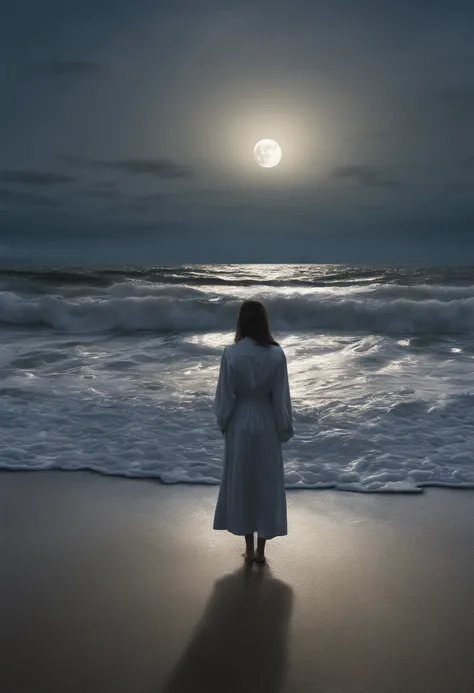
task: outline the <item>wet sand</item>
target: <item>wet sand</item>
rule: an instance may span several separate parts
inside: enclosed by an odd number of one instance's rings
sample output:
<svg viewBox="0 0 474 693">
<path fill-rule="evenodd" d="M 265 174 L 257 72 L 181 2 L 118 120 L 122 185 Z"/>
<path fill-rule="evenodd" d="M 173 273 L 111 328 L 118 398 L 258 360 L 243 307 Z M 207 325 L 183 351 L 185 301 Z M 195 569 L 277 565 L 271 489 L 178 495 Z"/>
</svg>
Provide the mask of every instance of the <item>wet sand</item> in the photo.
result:
<svg viewBox="0 0 474 693">
<path fill-rule="evenodd" d="M 244 539 L 211 529 L 218 487 L 185 485 L 165 486 L 156 481 L 123 479 L 82 472 L 0 472 L 1 517 L 0 630 L 2 659 L 0 686 L 5 693 L 235 693 L 239 691 L 275 693 L 471 693 L 474 689 L 474 491 L 430 489 L 419 495 L 366 495 L 327 491 L 287 491 L 289 535 L 267 542 L 268 566 L 245 566 L 242 556 Z"/>
</svg>

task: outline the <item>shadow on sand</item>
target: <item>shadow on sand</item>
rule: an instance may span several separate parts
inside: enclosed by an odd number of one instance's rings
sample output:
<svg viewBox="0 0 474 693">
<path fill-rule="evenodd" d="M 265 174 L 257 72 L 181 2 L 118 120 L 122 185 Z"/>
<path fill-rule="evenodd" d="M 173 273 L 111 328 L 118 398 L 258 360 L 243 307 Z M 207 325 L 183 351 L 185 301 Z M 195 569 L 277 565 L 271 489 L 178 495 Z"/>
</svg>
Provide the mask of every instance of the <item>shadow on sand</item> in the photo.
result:
<svg viewBox="0 0 474 693">
<path fill-rule="evenodd" d="M 284 684 L 287 665 L 287 640 L 293 601 L 293 590 L 283 582 L 273 577 L 268 566 L 245 566 L 217 580 L 211 597 L 200 620 L 191 636 L 187 647 L 160 693 L 240 693 L 246 691 L 265 693 L 278 693 Z"/>
</svg>

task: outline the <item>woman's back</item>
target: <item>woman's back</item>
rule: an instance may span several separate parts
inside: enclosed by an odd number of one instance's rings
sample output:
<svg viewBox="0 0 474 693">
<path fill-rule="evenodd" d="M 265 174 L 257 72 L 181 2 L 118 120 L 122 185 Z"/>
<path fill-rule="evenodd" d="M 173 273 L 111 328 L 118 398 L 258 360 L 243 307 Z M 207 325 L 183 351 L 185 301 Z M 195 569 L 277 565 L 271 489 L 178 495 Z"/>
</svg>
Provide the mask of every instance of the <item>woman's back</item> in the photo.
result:
<svg viewBox="0 0 474 693">
<path fill-rule="evenodd" d="M 251 338 L 245 338 L 241 341 L 227 347 L 231 368 L 235 394 L 238 399 L 252 397 L 260 398 L 265 397 L 270 397 L 272 390 L 277 369 L 283 355 L 281 347 L 273 345 L 263 347 L 259 345 Z"/>
</svg>

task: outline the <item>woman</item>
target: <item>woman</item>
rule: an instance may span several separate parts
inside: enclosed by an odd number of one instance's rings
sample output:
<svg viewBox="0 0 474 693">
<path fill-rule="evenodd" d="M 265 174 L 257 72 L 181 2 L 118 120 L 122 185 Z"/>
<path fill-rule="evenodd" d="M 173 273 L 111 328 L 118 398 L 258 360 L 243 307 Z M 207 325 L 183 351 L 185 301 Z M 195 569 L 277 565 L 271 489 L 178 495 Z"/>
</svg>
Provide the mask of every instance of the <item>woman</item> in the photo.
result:
<svg viewBox="0 0 474 693">
<path fill-rule="evenodd" d="M 287 534 L 287 512 L 281 443 L 288 441 L 294 434 L 286 358 L 283 350 L 271 335 L 265 307 L 258 301 L 243 301 L 239 313 L 234 344 L 225 347 L 221 361 L 215 400 L 215 411 L 218 426 L 225 437 L 225 455 L 223 473 L 215 513 L 213 529 L 227 531 L 245 537 L 247 551 L 243 554 L 247 562 L 265 563 L 265 540 Z M 254 545 L 254 532 L 258 534 L 256 555 Z"/>
</svg>

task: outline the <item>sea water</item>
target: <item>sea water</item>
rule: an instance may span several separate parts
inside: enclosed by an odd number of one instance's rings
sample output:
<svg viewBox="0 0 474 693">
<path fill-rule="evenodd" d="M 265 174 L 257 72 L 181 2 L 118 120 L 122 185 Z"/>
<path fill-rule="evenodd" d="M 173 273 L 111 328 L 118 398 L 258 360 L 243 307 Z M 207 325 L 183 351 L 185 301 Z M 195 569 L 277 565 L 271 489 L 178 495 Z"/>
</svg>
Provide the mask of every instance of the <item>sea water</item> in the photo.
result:
<svg viewBox="0 0 474 693">
<path fill-rule="evenodd" d="M 287 488 L 331 488 L 363 492 L 419 492 L 426 486 L 474 487 L 474 267 L 380 267 L 337 265 L 189 265 L 176 267 L 96 267 L 3 269 L 0 273 L 0 467 L 13 470 L 90 469 L 106 474 L 155 478 L 165 482 L 218 484 L 222 478 L 224 442 L 216 424 L 213 405 L 221 353 L 233 341 L 239 305 L 246 298 L 260 299 L 267 308 L 274 337 L 286 351 L 296 436 L 283 446 Z"/>
</svg>

